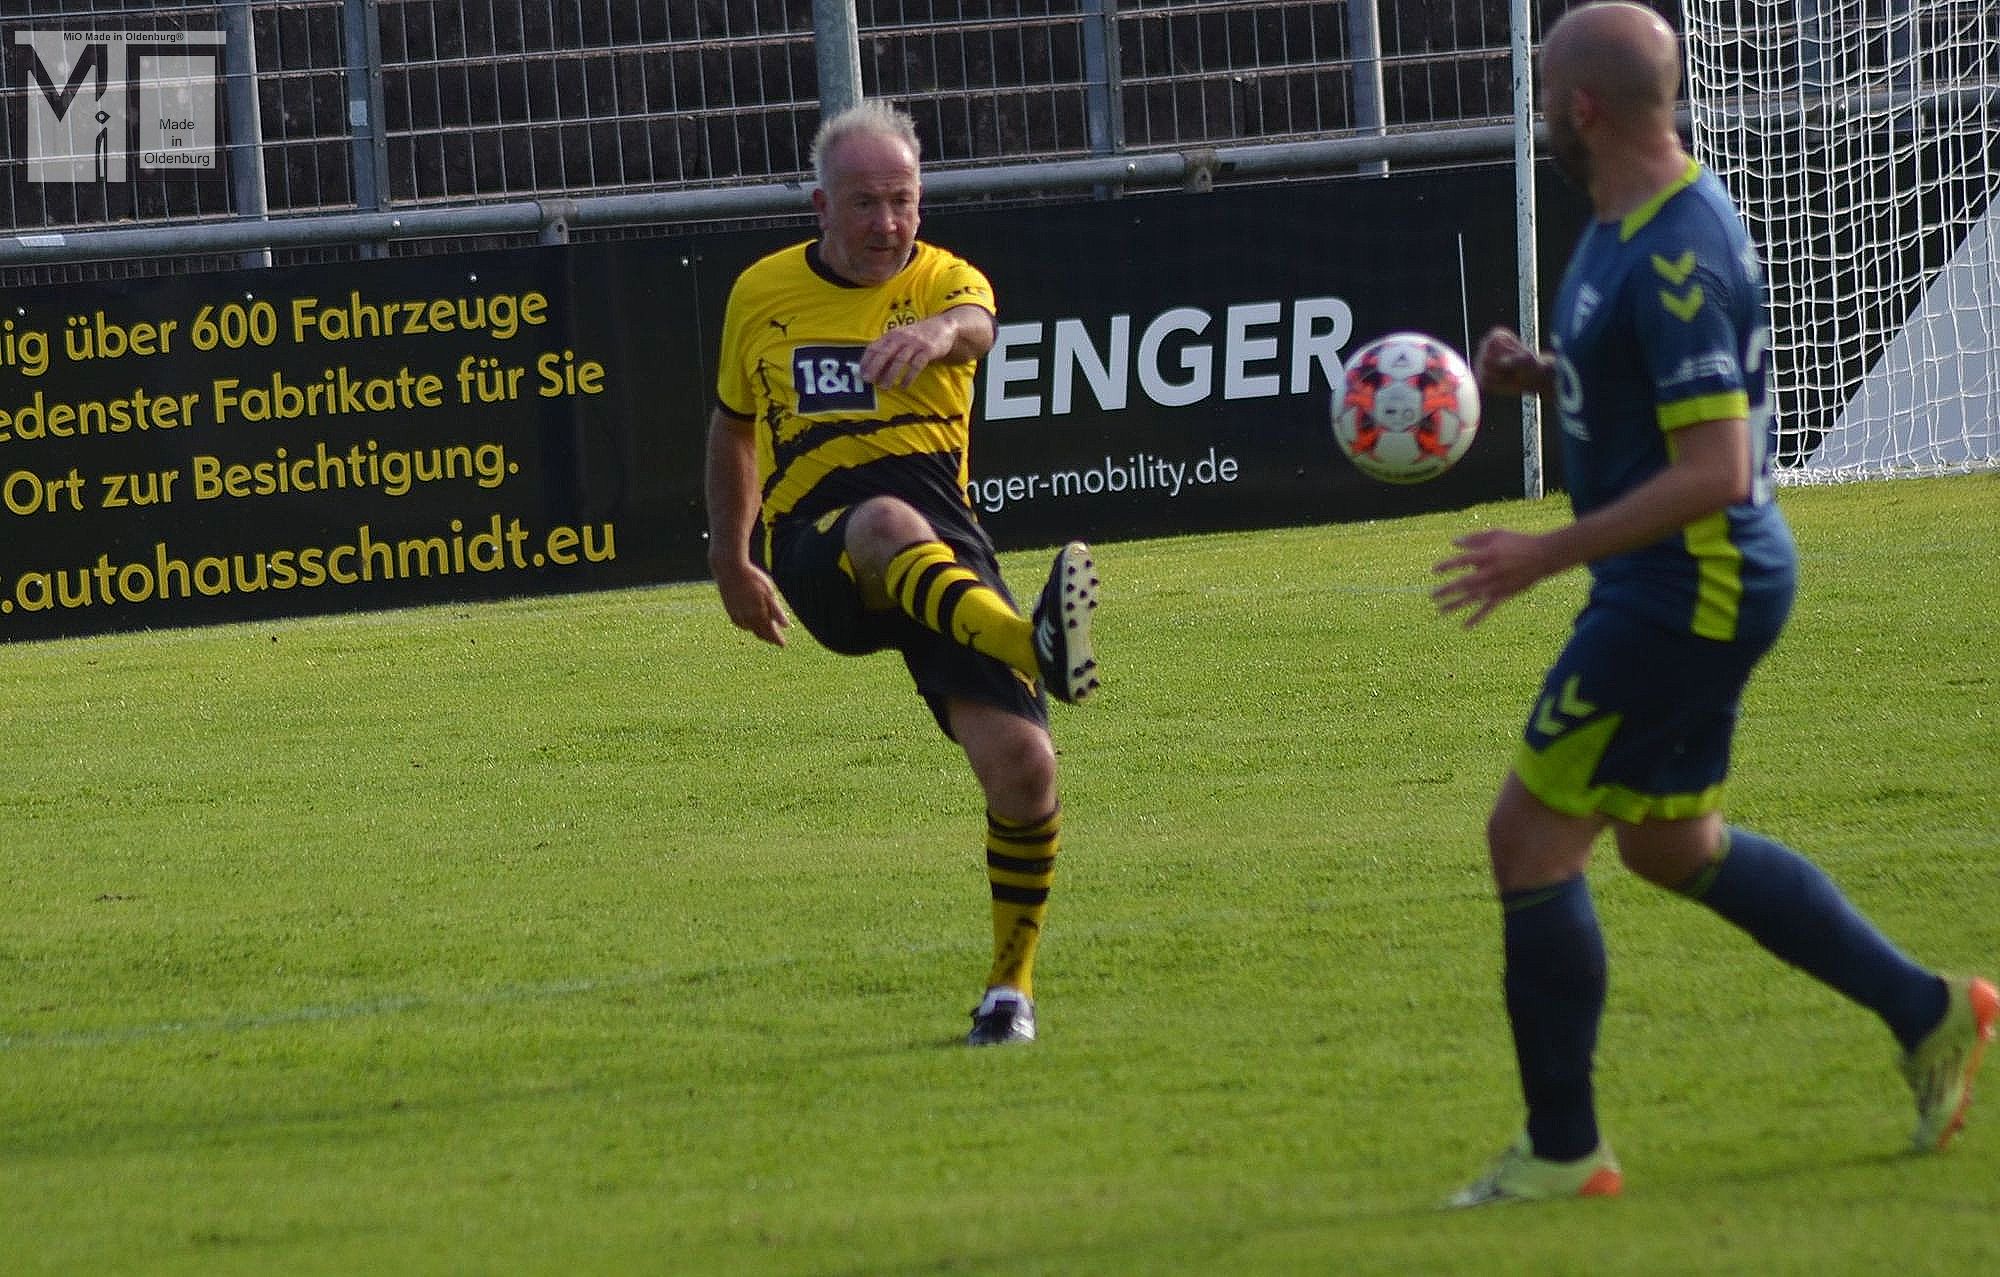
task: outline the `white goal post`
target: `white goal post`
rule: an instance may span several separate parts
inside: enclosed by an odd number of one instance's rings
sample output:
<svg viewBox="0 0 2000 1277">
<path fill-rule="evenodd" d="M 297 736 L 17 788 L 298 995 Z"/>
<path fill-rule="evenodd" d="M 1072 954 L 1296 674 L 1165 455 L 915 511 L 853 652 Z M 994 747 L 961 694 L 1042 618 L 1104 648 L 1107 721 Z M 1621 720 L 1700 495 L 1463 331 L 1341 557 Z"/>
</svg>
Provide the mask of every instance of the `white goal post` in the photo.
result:
<svg viewBox="0 0 2000 1277">
<path fill-rule="evenodd" d="M 1684 30 L 1693 149 L 1736 196 L 1763 255 L 1770 281 L 1773 333 L 1771 380 L 1781 481 L 1815 482 L 2000 468 L 2000 5 L 1991 0 L 1684 0 Z"/>
</svg>

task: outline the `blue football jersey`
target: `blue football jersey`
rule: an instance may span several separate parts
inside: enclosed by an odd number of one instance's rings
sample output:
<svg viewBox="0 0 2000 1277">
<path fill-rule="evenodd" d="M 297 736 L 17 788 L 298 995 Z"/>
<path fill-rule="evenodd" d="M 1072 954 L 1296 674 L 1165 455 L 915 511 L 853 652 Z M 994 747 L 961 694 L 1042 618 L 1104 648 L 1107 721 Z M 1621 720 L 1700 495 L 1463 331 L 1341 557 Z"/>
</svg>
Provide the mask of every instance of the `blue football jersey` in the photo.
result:
<svg viewBox="0 0 2000 1277">
<path fill-rule="evenodd" d="M 1789 607 L 1795 573 L 1795 552 L 1789 531 L 1772 499 L 1770 418 L 1765 381 L 1769 328 L 1761 267 L 1744 225 L 1720 180 L 1691 159 L 1682 179 L 1619 222 L 1592 222 L 1571 258 L 1552 316 L 1565 481 L 1578 516 L 1615 499 L 1670 465 L 1673 431 L 1683 426 L 1737 417 L 1748 420 L 1753 488 L 1750 498 L 1653 544 L 1591 564 L 1593 601 L 1630 609 L 1679 632 L 1722 640 L 1775 633 Z"/>
</svg>

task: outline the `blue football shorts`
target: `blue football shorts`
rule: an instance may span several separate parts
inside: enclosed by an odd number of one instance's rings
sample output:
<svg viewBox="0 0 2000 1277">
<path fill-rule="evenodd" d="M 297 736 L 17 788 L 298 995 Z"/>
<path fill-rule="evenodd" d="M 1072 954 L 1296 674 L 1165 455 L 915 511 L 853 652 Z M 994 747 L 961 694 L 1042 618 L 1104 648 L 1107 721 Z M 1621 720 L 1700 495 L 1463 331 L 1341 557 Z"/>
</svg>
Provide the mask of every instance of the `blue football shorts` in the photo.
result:
<svg viewBox="0 0 2000 1277">
<path fill-rule="evenodd" d="M 1674 631 L 1621 609 L 1592 602 L 1580 615 L 1570 638 L 1545 678 L 1515 754 L 1514 771 L 1528 790 L 1553 809 L 1576 816 L 1601 815 L 1623 822 L 1691 818 L 1719 809 L 1744 687 L 1754 667 L 1775 642 L 1777 626 L 1749 638 L 1723 642 Z"/>
</svg>

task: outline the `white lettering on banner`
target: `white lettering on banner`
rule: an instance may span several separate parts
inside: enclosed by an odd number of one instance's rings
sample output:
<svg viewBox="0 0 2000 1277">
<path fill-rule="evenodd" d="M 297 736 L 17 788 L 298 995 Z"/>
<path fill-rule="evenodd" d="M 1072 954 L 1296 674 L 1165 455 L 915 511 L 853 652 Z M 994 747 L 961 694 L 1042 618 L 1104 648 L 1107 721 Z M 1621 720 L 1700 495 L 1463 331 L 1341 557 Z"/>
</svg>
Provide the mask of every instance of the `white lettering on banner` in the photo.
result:
<svg viewBox="0 0 2000 1277">
<path fill-rule="evenodd" d="M 1140 451 L 1122 459 L 1106 455 L 1099 464 L 1039 472 L 988 476 L 971 480 L 966 487 L 967 498 L 985 513 L 997 513 L 1007 507 L 1035 501 L 1128 493 L 1155 493 L 1167 498 L 1178 498 L 1197 489 L 1235 483 L 1242 471 L 1238 459 L 1211 446 L 1204 455 L 1191 460 L 1170 458 Z"/>
<path fill-rule="evenodd" d="M 1230 307 L 1226 320 L 1224 384 L 1223 396 L 1227 400 L 1273 397 L 1279 393 L 1280 379 L 1275 373 L 1255 377 L 1247 375 L 1247 365 L 1273 360 L 1277 356 L 1278 342 L 1276 337 L 1250 337 L 1249 330 L 1252 326 L 1263 327 L 1280 323 L 1283 309 L 1278 302 Z"/>
<path fill-rule="evenodd" d="M 1212 366 L 1212 349 L 1208 346 L 1190 342 L 1181 348 L 1181 369 L 1190 375 L 1178 383 L 1168 381 L 1162 374 L 1159 357 L 1169 335 L 1184 331 L 1198 335 L 1206 330 L 1210 317 L 1207 312 L 1194 307 L 1179 307 L 1165 312 L 1148 326 L 1140 341 L 1138 370 L 1141 387 L 1152 402 L 1165 406 L 1188 406 L 1208 397 Z"/>
<path fill-rule="evenodd" d="M 1076 409 L 1076 384 L 1080 378 L 1101 411 L 1118 412 L 1128 407 L 1134 374 L 1145 399 L 1161 407 L 1184 407 L 1215 397 L 1217 349 L 1214 341 L 1186 340 L 1171 357 L 1172 338 L 1185 333 L 1198 338 L 1209 331 L 1215 316 L 1200 307 L 1180 306 L 1165 310 L 1145 324 L 1133 351 L 1131 314 L 1107 316 L 1102 347 L 1093 342 L 1089 324 L 1080 318 L 1057 318 L 1045 355 L 1045 321 L 999 324 L 995 344 L 982 363 L 981 412 L 986 422 L 1068 414 Z M 1317 297 L 1232 305 L 1222 315 L 1220 394 L 1226 400 L 1269 398 L 1312 391 L 1317 367 L 1320 386 L 1331 387 L 1338 379 L 1341 352 L 1353 334 L 1352 310 L 1341 298 Z"/>
<path fill-rule="evenodd" d="M 1088 331 L 1080 319 L 1057 320 L 1055 338 L 1056 349 L 1051 399 L 1052 415 L 1068 415 L 1072 401 L 1073 374 L 1081 370 L 1099 405 L 1106 411 L 1120 411 L 1125 408 L 1129 389 L 1129 351 L 1130 315 L 1111 316 L 1107 358 L 1101 358 L 1090 342 Z"/>
</svg>

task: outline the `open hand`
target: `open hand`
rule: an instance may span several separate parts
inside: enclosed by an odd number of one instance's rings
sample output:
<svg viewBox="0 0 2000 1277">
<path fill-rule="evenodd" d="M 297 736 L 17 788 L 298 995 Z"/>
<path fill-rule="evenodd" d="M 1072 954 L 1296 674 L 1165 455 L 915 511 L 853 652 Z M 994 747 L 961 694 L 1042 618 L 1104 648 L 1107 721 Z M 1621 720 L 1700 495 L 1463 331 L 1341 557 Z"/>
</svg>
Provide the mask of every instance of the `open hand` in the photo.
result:
<svg viewBox="0 0 2000 1277">
<path fill-rule="evenodd" d="M 767 573 L 750 563 L 732 569 L 716 571 L 715 579 L 727 614 L 733 624 L 772 645 L 782 647 L 786 643 L 784 631 L 790 624 L 775 584 Z"/>
<path fill-rule="evenodd" d="M 1439 574 L 1458 573 L 1450 580 L 1434 589 L 1430 595 L 1442 614 L 1451 615 L 1470 609 L 1463 622 L 1467 629 L 1478 624 L 1504 602 L 1527 589 L 1549 574 L 1540 538 L 1504 529 L 1489 529 L 1457 537 L 1453 543 L 1461 551 L 1436 563 L 1432 571 Z"/>
</svg>

